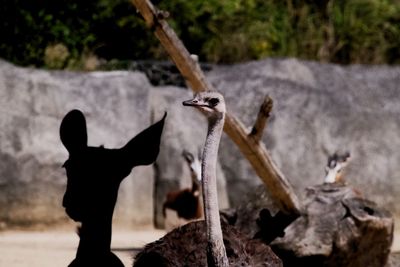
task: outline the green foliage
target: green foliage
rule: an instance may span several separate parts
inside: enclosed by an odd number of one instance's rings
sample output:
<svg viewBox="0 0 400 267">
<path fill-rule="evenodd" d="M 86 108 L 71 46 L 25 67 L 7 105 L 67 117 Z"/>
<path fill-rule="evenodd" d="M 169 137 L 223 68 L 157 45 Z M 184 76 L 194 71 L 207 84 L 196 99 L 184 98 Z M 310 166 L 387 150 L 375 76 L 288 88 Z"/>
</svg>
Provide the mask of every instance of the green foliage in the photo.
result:
<svg viewBox="0 0 400 267">
<path fill-rule="evenodd" d="M 393 1 L 383 0 L 354 0 L 340 6 L 335 6 L 332 11 L 334 20 L 334 27 L 337 29 L 336 34 L 337 42 L 340 46 L 337 53 L 338 61 L 353 62 L 361 63 L 365 62 L 372 63 L 380 63 L 384 62 L 393 63 L 399 63 L 400 49 L 400 11 L 399 4 L 395 5 Z"/>
<path fill-rule="evenodd" d="M 101 57 L 108 58 L 129 58 L 152 57 L 152 52 L 147 50 L 148 46 L 156 42 L 151 33 L 145 27 L 143 23 L 136 14 L 135 9 L 129 1 L 121 0 L 87 0 L 83 1 L 77 0 L 42 0 L 38 1 L 24 0 L 15 0 L 4 3 L 0 10 L 0 15 L 2 19 L 1 26 L 3 30 L 2 42 L 0 42 L 0 56 L 18 64 L 25 65 L 45 66 L 50 68 L 71 66 L 75 62 L 79 62 L 85 52 L 91 51 Z M 68 51 L 68 57 L 63 64 L 45 62 L 45 50 L 61 43 Z"/>
<path fill-rule="evenodd" d="M 258 0 L 172 0 L 170 1 L 152 1 L 160 8 L 168 11 L 171 15 L 169 21 L 190 52 L 199 55 L 201 60 L 229 63 L 273 56 L 286 56 L 342 63 L 388 63 L 392 64 L 400 62 L 400 2 L 396 0 Z M 83 59 L 95 56 L 109 60 L 147 59 L 165 59 L 167 55 L 128 0 L 41 0 L 37 1 L 25 0 L 15 0 L 3 3 L 0 12 L 3 37 L 0 43 L 0 56 L 21 65 L 32 65 L 50 68 L 81 68 Z"/>
</svg>

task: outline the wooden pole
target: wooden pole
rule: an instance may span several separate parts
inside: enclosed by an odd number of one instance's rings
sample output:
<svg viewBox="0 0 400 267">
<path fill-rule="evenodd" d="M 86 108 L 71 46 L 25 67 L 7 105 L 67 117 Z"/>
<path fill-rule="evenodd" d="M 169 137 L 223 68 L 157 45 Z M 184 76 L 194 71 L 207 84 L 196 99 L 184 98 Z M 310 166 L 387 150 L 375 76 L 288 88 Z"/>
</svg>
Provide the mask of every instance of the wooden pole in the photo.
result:
<svg viewBox="0 0 400 267">
<path fill-rule="evenodd" d="M 263 143 L 259 141 L 261 137 L 263 125 L 260 132 L 255 136 L 247 132 L 241 122 L 231 114 L 227 113 L 224 128 L 224 130 L 239 148 L 266 186 L 277 205 L 283 212 L 290 214 L 300 214 L 301 206 L 299 201 L 291 186 L 287 180 L 271 159 Z M 207 81 L 197 61 L 192 58 L 183 44 L 165 19 L 168 15 L 167 13 L 156 9 L 149 0 L 132 0 L 134 4 L 145 20 L 148 27 L 154 31 L 154 33 L 166 50 L 180 71 L 182 75 L 194 92 L 210 90 L 216 90 Z M 262 125 L 262 120 L 257 119 Z"/>
<path fill-rule="evenodd" d="M 273 100 L 267 95 L 264 99 L 264 100 L 261 106 L 255 123 L 249 135 L 249 137 L 253 138 L 255 142 L 260 142 L 263 134 L 263 132 L 266 126 L 267 121 L 270 116 L 271 111 L 273 106 Z"/>
</svg>

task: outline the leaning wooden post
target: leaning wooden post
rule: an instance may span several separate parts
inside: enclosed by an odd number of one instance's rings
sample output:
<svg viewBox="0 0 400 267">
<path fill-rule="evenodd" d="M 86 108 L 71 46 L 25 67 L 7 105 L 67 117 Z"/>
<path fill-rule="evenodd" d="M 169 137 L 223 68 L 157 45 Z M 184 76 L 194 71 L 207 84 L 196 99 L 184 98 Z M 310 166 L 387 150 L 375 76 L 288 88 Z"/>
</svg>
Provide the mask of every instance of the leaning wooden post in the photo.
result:
<svg viewBox="0 0 400 267">
<path fill-rule="evenodd" d="M 225 123 L 224 130 L 227 134 L 234 142 L 250 163 L 257 174 L 266 186 L 277 205 L 283 212 L 290 214 L 300 214 L 301 206 L 299 201 L 291 186 L 287 180 L 271 159 L 263 143 L 259 142 L 262 132 L 262 127 L 256 136 L 248 133 L 240 121 L 234 115 L 227 113 Z M 216 90 L 207 81 L 197 61 L 192 58 L 183 44 L 173 30 L 165 20 L 169 13 L 156 9 L 149 0 L 132 0 L 134 4 L 145 20 L 148 27 L 154 31 L 154 33 L 166 50 L 187 82 L 194 92 L 198 92 L 208 90 Z"/>
</svg>

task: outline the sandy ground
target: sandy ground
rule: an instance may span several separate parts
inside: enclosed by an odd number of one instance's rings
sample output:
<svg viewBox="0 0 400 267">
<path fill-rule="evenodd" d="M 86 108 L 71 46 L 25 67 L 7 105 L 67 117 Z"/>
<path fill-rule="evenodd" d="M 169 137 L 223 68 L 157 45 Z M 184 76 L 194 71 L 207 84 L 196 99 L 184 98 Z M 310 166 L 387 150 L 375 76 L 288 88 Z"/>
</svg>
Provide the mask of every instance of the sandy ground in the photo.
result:
<svg viewBox="0 0 400 267">
<path fill-rule="evenodd" d="M 40 231 L 10 231 L 0 232 L 0 266 L 3 267 L 66 267 L 74 259 L 77 245 L 79 241 L 78 236 L 74 234 L 73 230 L 62 230 Z M 132 258 L 138 250 L 146 244 L 163 236 L 165 233 L 164 231 L 148 229 L 150 230 L 137 230 L 133 231 L 121 230 L 113 231 L 112 249 L 123 262 L 126 267 L 132 266 Z"/>
<path fill-rule="evenodd" d="M 73 229 L 61 229 L 48 231 L 8 231 L 0 232 L 0 266 L 3 267 L 66 267 L 74 258 L 77 245 L 79 241 L 77 235 L 73 234 Z M 132 266 L 132 258 L 142 246 L 163 236 L 166 232 L 158 230 L 148 229 L 146 230 L 137 230 L 133 231 L 123 230 L 114 230 L 113 234 L 112 249 L 124 263 L 125 267 Z M 396 227 L 396 232 L 392 251 L 400 251 L 400 227 Z"/>
</svg>

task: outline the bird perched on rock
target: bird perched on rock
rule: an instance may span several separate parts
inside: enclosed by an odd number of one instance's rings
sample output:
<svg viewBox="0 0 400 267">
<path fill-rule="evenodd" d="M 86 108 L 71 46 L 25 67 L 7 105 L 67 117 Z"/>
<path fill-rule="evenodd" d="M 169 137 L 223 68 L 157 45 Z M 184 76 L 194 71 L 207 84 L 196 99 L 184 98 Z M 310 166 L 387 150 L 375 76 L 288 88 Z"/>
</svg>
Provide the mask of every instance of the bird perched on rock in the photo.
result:
<svg viewBox="0 0 400 267">
<path fill-rule="evenodd" d="M 349 161 L 350 157 L 350 153 L 348 152 L 341 153 L 335 152 L 334 154 L 329 156 L 328 159 L 327 165 L 325 168 L 326 175 L 324 179 L 324 183 L 343 183 L 345 182 L 343 178 L 343 170 L 347 165 Z"/>
</svg>

